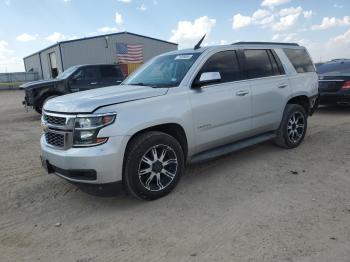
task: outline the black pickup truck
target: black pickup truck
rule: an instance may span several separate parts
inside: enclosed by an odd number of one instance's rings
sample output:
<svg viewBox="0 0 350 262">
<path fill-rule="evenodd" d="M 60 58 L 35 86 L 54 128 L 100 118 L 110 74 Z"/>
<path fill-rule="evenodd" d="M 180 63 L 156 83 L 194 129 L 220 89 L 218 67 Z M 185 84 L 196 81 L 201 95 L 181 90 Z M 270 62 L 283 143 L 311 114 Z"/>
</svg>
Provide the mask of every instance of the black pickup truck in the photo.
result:
<svg viewBox="0 0 350 262">
<path fill-rule="evenodd" d="M 19 87 L 25 90 L 25 97 L 23 104 L 27 107 L 33 107 L 37 112 L 41 114 L 42 108 L 45 102 L 55 97 L 66 94 L 108 86 L 119 85 L 125 78 L 121 69 L 118 65 L 102 64 L 104 65 L 81 65 L 70 67 L 54 79 L 36 81 L 23 84 Z"/>
</svg>

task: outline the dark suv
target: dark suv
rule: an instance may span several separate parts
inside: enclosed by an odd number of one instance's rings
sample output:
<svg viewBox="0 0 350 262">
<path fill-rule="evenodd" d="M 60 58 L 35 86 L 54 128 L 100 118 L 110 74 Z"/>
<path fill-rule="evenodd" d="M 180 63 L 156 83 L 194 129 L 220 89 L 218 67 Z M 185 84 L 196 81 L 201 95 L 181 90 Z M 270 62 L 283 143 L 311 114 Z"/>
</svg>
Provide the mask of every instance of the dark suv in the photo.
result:
<svg viewBox="0 0 350 262">
<path fill-rule="evenodd" d="M 125 78 L 122 71 L 118 65 L 112 65 L 104 64 L 102 65 L 79 65 L 70 67 L 54 79 L 44 80 L 26 83 L 19 87 L 25 89 L 25 99 L 22 103 L 27 107 L 33 107 L 37 112 L 41 114 L 42 108 L 45 102 L 52 98 L 62 95 L 82 91 L 108 86 L 119 85 Z"/>
</svg>

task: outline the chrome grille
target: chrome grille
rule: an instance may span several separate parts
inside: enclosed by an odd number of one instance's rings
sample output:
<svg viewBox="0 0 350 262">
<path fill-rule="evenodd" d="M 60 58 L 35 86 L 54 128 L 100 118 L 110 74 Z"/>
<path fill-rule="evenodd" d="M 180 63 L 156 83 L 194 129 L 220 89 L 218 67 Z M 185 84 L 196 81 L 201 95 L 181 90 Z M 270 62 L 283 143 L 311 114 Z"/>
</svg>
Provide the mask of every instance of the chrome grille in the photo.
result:
<svg viewBox="0 0 350 262">
<path fill-rule="evenodd" d="M 61 117 L 55 116 L 44 114 L 44 118 L 45 122 L 51 125 L 62 126 L 64 126 L 66 123 L 66 119 L 65 117 Z"/>
<path fill-rule="evenodd" d="M 75 119 L 76 115 L 71 115 L 55 113 L 44 112 L 42 118 L 42 124 L 45 134 L 45 138 L 47 145 L 61 150 L 66 150 L 72 147 L 73 139 L 73 131 Z"/>
<path fill-rule="evenodd" d="M 56 133 L 48 131 L 49 132 L 45 133 L 45 138 L 47 143 L 53 146 L 61 148 L 64 148 L 65 144 L 65 136 L 64 134 Z"/>
</svg>

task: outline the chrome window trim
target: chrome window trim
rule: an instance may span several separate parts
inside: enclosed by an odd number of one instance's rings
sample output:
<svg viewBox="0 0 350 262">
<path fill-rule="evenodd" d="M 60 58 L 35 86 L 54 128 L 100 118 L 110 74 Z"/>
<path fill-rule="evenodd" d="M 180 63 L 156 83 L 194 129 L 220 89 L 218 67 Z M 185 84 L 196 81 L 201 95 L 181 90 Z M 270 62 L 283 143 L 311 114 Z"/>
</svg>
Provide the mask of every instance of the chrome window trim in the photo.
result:
<svg viewBox="0 0 350 262">
<path fill-rule="evenodd" d="M 218 86 L 230 84 L 241 83 L 252 81 L 259 80 L 264 80 L 272 78 L 284 77 L 287 75 L 285 74 L 281 75 L 277 75 L 265 77 L 255 78 L 239 80 L 229 82 L 214 84 L 206 85 L 199 87 L 202 88 L 206 88 Z M 190 88 L 194 90 L 196 89 L 194 88 Z"/>
</svg>

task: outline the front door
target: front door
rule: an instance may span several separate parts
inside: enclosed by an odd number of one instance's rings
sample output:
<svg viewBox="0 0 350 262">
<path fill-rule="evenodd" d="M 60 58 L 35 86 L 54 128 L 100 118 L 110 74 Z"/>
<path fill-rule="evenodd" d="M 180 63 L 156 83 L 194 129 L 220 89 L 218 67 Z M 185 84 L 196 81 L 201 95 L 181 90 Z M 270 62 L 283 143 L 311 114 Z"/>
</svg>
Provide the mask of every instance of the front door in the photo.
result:
<svg viewBox="0 0 350 262">
<path fill-rule="evenodd" d="M 204 72 L 220 72 L 221 80 L 219 83 L 203 86 L 199 88 L 192 89 L 190 95 L 193 111 L 195 135 L 197 147 L 196 150 L 198 152 L 234 141 L 246 137 L 252 126 L 251 119 L 251 93 L 249 84 L 245 81 L 241 81 L 242 75 L 238 61 L 236 51 L 229 50 L 216 53 L 210 57 L 199 72 L 198 77 Z"/>
<path fill-rule="evenodd" d="M 103 86 L 103 84 L 100 77 L 100 72 L 97 66 L 89 66 L 78 69 L 77 71 L 72 77 L 70 81 L 70 88 L 72 92 L 75 92 L 88 90 L 98 88 Z"/>
</svg>

